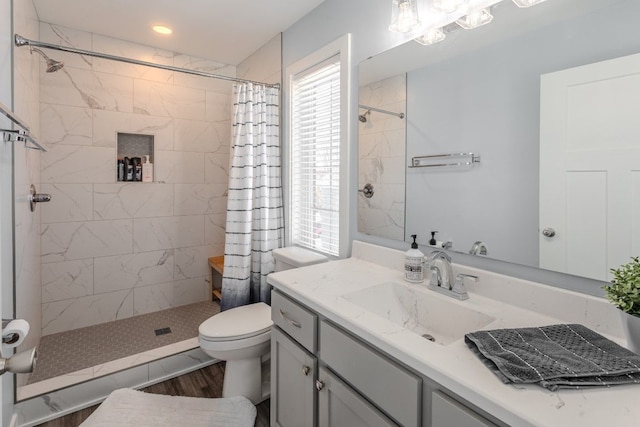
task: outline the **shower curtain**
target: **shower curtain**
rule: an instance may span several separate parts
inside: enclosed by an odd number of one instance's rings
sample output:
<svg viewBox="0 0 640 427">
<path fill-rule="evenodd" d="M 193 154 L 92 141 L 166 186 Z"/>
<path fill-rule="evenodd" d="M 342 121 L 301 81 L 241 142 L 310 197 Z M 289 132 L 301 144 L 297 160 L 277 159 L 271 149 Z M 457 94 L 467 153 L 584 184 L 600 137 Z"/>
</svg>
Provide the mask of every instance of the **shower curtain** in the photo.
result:
<svg viewBox="0 0 640 427">
<path fill-rule="evenodd" d="M 224 274 L 222 284 L 221 310 L 257 302 L 270 303 L 270 287 L 266 282 L 266 276 L 274 270 L 272 250 L 282 246 L 284 229 L 279 131 L 278 89 L 251 83 L 241 83 L 234 87 L 235 96 L 233 126 L 233 142 L 230 169 L 225 241 Z"/>
</svg>

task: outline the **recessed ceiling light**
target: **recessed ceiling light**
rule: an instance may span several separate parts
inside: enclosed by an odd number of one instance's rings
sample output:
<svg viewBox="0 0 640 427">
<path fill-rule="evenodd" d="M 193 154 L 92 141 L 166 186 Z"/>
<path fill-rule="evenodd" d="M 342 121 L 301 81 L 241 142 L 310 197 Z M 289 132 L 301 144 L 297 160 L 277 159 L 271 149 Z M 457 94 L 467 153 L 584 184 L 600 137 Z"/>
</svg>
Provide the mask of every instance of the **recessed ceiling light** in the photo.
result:
<svg viewBox="0 0 640 427">
<path fill-rule="evenodd" d="M 173 30 L 171 28 L 161 25 L 154 25 L 152 28 L 154 31 L 160 34 L 167 35 L 172 34 Z"/>
</svg>

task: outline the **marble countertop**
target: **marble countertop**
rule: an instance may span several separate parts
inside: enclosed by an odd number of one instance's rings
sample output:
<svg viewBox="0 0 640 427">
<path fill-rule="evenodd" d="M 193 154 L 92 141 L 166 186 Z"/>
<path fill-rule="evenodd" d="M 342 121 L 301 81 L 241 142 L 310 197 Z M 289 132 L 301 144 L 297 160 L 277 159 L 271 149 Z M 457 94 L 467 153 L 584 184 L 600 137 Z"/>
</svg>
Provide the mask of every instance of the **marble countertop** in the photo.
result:
<svg viewBox="0 0 640 427">
<path fill-rule="evenodd" d="M 632 385 L 551 392 L 536 385 L 505 385 L 476 358 L 461 338 L 446 345 L 433 343 L 400 326 L 345 299 L 345 295 L 385 283 L 400 283 L 419 292 L 431 292 L 434 300 L 446 298 L 448 304 L 460 304 L 496 319 L 480 329 L 488 329 L 537 326 L 559 323 L 581 323 L 617 342 L 624 345 L 621 322 L 615 308 L 604 299 L 598 298 L 480 270 L 454 265 L 454 272 L 472 274 L 479 277 L 478 283 L 471 283 L 467 288 L 471 298 L 466 301 L 458 301 L 426 289 L 428 281 L 422 284 L 409 284 L 402 279 L 403 252 L 355 241 L 351 258 L 272 274 L 268 280 L 275 288 L 287 294 L 405 364 L 428 377 L 504 422 L 514 426 L 635 426 L 640 424 L 640 385 Z M 441 322 L 455 322 L 456 318 L 446 318 L 446 312 Z"/>
</svg>

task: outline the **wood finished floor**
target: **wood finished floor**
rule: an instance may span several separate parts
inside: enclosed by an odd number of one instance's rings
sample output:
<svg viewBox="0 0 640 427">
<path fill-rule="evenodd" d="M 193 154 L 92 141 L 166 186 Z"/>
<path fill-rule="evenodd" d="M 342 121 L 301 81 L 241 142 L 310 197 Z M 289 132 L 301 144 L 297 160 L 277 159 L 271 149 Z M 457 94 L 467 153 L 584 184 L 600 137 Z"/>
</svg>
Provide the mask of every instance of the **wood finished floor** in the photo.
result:
<svg viewBox="0 0 640 427">
<path fill-rule="evenodd" d="M 224 363 L 222 362 L 204 368 L 148 387 L 141 390 L 150 393 L 161 394 L 175 396 L 202 397 L 207 398 L 217 398 L 221 396 L 224 372 Z M 87 419 L 99 405 L 96 405 L 40 425 L 35 427 L 76 427 Z M 255 427 L 269 427 L 269 399 L 257 406 L 257 415 Z"/>
</svg>

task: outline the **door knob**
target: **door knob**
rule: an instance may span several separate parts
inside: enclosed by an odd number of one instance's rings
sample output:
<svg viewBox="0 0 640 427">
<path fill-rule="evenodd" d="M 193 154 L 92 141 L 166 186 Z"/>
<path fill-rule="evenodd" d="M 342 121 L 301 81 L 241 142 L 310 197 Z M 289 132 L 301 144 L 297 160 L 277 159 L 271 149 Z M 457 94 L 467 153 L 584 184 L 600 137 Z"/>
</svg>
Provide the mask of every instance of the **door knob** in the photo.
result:
<svg viewBox="0 0 640 427">
<path fill-rule="evenodd" d="M 547 228 L 543 229 L 542 233 L 545 237 L 549 237 L 550 238 L 555 236 L 556 234 L 555 230 L 552 228 Z"/>
</svg>

